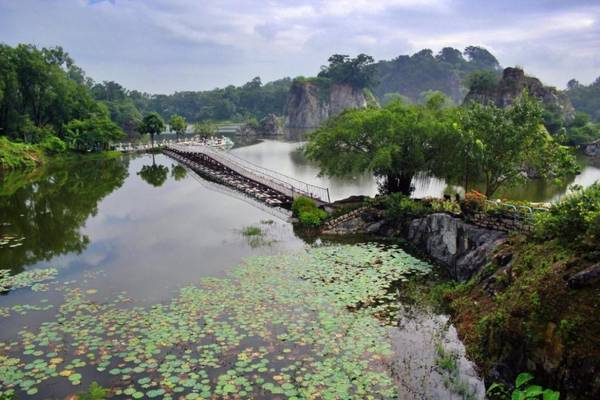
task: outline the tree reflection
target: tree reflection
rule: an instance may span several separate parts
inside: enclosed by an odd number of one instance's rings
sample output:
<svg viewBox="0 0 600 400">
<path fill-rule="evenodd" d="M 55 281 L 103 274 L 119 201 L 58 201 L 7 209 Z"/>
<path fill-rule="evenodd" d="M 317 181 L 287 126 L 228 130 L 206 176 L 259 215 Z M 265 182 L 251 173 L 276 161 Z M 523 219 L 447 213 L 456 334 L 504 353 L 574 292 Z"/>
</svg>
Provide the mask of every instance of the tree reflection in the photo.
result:
<svg viewBox="0 0 600 400">
<path fill-rule="evenodd" d="M 50 259 L 58 255 L 74 252 L 81 253 L 89 243 L 89 238 L 81 234 L 80 230 L 87 219 L 97 213 L 97 206 L 100 200 L 122 185 L 127 175 L 127 167 L 121 159 L 104 159 L 102 160 L 70 162 L 66 165 L 43 168 L 30 172 L 13 172 L 2 177 L 2 188 L 0 192 L 0 235 L 6 243 L 0 250 L 0 268 L 19 272 L 23 270 L 23 266 Z M 23 239 L 17 242 L 10 239 Z"/>
<path fill-rule="evenodd" d="M 169 173 L 169 168 L 163 165 L 156 165 L 154 154 L 152 154 L 152 165 L 144 165 L 141 169 L 137 174 L 145 181 L 149 184 L 155 187 L 159 187 L 163 185 L 166 181 Z"/>
<path fill-rule="evenodd" d="M 187 170 L 181 165 L 172 164 L 171 169 L 171 176 L 176 180 L 174 181 L 179 181 L 184 178 L 185 178 L 187 174 Z"/>
</svg>

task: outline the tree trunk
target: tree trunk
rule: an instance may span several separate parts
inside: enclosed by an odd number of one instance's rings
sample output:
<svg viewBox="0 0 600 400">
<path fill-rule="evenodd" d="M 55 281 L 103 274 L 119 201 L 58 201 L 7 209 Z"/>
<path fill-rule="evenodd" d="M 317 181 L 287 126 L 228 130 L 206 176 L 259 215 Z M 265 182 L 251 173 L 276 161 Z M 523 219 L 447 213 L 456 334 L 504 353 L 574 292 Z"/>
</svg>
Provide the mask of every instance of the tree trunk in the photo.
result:
<svg viewBox="0 0 600 400">
<path fill-rule="evenodd" d="M 387 193 L 394 193 L 399 192 L 409 197 L 413 190 L 412 182 L 413 174 L 395 174 L 393 175 L 387 175 L 386 177 L 385 188 Z"/>
<path fill-rule="evenodd" d="M 150 134 L 151 138 L 151 146 L 153 150 L 154 147 L 154 134 L 152 133 Z"/>
</svg>

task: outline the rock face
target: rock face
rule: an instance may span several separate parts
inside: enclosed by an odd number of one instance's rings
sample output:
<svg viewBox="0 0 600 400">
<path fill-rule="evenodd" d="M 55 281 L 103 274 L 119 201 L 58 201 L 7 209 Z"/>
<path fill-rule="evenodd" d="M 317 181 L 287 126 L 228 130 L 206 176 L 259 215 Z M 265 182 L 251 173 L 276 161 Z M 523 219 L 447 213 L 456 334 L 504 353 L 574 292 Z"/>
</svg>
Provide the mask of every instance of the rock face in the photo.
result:
<svg viewBox="0 0 600 400">
<path fill-rule="evenodd" d="M 337 115 L 347 108 L 366 108 L 367 104 L 367 99 L 362 89 L 356 89 L 349 85 L 341 84 L 334 84 L 328 87 L 320 86 L 318 84 L 307 81 L 294 81 L 290 89 L 287 100 L 285 110 L 285 125 L 287 128 L 304 129 L 313 129 L 317 128 L 330 117 Z"/>
<path fill-rule="evenodd" d="M 465 98 L 464 102 L 473 101 L 479 102 L 485 104 L 494 104 L 499 107 L 505 107 L 509 106 L 526 90 L 533 96 L 539 99 L 548 110 L 557 111 L 565 122 L 571 121 L 574 118 L 575 110 L 568 96 L 553 87 L 544 86 L 540 80 L 534 77 L 526 76 L 523 70 L 518 68 L 504 68 L 502 79 L 494 90 L 471 90 Z"/>
<path fill-rule="evenodd" d="M 437 213 L 412 221 L 409 226 L 407 237 L 409 241 L 439 262 L 447 266 L 451 275 L 458 280 L 463 281 L 468 279 L 487 263 L 494 249 L 506 240 L 506 233 L 482 228 L 466 223 L 459 219 L 443 213 Z"/>
<path fill-rule="evenodd" d="M 592 157 L 600 157 L 600 140 L 598 140 L 594 142 L 589 144 L 585 144 L 581 145 L 581 148 L 584 153 L 585 154 Z"/>
</svg>

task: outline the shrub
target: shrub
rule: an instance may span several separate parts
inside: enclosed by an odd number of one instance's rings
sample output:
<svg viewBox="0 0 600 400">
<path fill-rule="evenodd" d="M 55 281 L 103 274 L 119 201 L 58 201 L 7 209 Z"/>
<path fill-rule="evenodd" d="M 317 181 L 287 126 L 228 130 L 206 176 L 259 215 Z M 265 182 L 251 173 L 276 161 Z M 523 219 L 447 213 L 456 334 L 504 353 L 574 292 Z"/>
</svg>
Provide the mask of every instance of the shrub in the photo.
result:
<svg viewBox="0 0 600 400">
<path fill-rule="evenodd" d="M 10 140 L 5 137 L 0 137 L 0 170 L 7 170 L 20 168 L 33 167 L 42 162 L 43 154 L 37 146 L 20 143 L 11 142 Z"/>
<path fill-rule="evenodd" d="M 536 215 L 536 234 L 539 239 L 550 239 L 557 238 L 564 244 L 574 244 L 581 243 L 591 245 L 596 244 L 600 242 L 600 183 L 596 183 L 584 190 L 578 190 L 568 196 L 558 203 L 554 204 L 548 213 L 540 213 Z"/>
<path fill-rule="evenodd" d="M 298 217 L 301 225 L 308 227 L 316 227 L 320 225 L 323 220 L 327 217 L 327 213 L 324 211 L 318 208 L 314 200 L 304 196 L 302 196 L 295 199 L 292 205 L 292 211 L 294 216 Z"/>
<path fill-rule="evenodd" d="M 46 153 L 51 154 L 55 154 L 63 152 L 67 150 L 67 146 L 65 142 L 56 136 L 52 135 L 47 135 L 42 140 L 39 145 Z"/>
<path fill-rule="evenodd" d="M 327 216 L 327 213 L 320 209 L 316 208 L 312 210 L 304 210 L 300 212 L 299 218 L 300 222 L 303 226 L 310 227 L 318 227 L 321 223 Z"/>
<path fill-rule="evenodd" d="M 394 193 L 389 195 L 383 200 L 385 215 L 388 220 L 400 223 L 404 222 L 410 219 L 420 217 L 430 212 L 429 208 L 425 206 L 422 202 L 414 200 L 400 193 Z"/>
<path fill-rule="evenodd" d="M 487 199 L 485 195 L 479 192 L 475 191 L 470 191 L 465 194 L 463 205 L 463 211 L 468 212 L 474 212 L 482 210 L 485 208 L 485 203 L 486 199 Z"/>
<path fill-rule="evenodd" d="M 505 385 L 497 383 L 492 384 L 487 391 L 486 394 L 491 400 L 506 400 L 510 399 L 515 400 L 559 400 L 560 396 L 559 392 L 548 389 L 545 389 L 540 386 L 529 384 L 534 378 L 530 373 L 522 373 L 517 376 L 515 383 L 515 388 L 510 396 Z"/>
<path fill-rule="evenodd" d="M 292 206 L 292 211 L 294 216 L 299 217 L 301 210 L 306 209 L 310 209 L 317 208 L 316 204 L 314 200 L 308 197 L 305 196 L 301 196 L 295 199 L 294 200 Z"/>
</svg>

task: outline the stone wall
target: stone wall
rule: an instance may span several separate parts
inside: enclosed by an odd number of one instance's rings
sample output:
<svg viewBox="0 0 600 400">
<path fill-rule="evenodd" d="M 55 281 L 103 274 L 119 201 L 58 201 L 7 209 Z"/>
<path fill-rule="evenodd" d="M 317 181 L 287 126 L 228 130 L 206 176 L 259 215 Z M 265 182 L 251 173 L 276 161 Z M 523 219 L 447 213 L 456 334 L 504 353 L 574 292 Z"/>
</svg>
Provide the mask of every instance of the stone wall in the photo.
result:
<svg viewBox="0 0 600 400">
<path fill-rule="evenodd" d="M 500 215 L 496 216 L 481 212 L 477 212 L 472 214 L 465 216 L 465 221 L 469 223 L 486 229 L 490 229 L 505 232 L 519 232 L 528 235 L 532 233 L 534 228 L 532 220 L 525 219 L 517 213 L 516 216 L 506 215 Z"/>
</svg>

